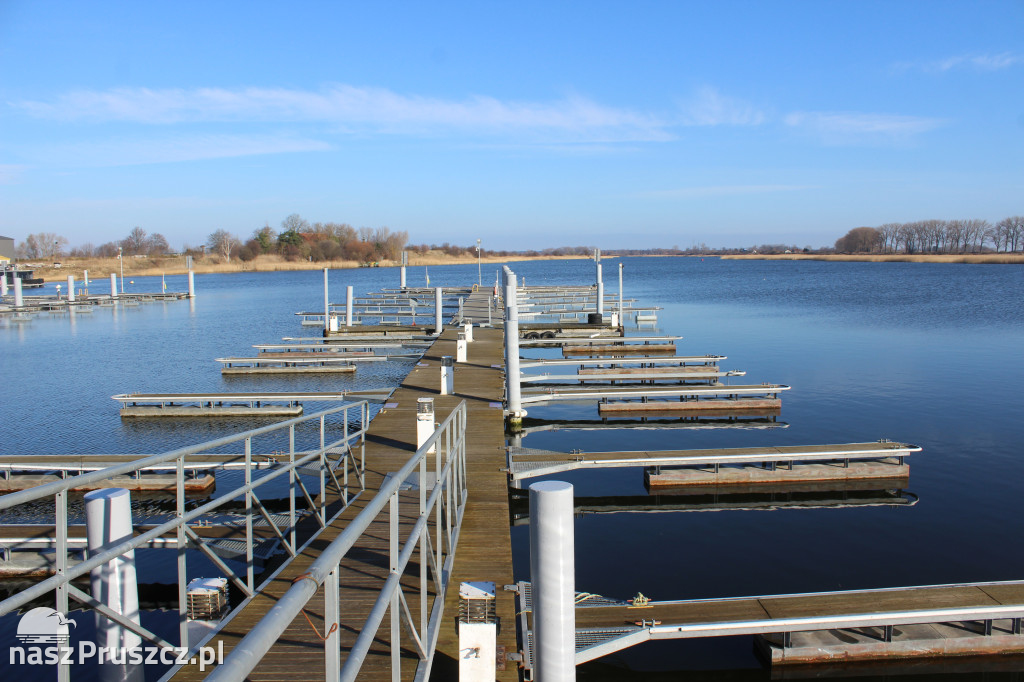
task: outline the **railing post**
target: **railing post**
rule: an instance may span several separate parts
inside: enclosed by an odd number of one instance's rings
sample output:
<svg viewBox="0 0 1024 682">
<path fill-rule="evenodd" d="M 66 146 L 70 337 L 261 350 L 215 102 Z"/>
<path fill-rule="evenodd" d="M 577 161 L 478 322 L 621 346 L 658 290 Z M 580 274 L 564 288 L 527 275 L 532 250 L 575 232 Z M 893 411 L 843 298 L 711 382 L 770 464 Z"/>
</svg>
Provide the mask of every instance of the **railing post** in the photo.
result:
<svg viewBox="0 0 1024 682">
<path fill-rule="evenodd" d="M 295 498 L 297 479 L 297 474 L 295 470 L 295 432 L 294 425 L 290 425 L 289 430 L 289 513 L 290 535 L 291 545 L 293 552 L 297 552 L 296 504 L 296 496 Z"/>
<path fill-rule="evenodd" d="M 339 576 L 340 566 L 336 565 L 329 572 L 324 582 L 324 595 L 325 605 L 324 618 L 325 638 L 325 681 L 335 682 L 339 679 L 341 668 L 339 623 L 340 625 L 340 589 Z"/>
<path fill-rule="evenodd" d="M 390 638 L 392 675 L 393 682 L 401 682 L 401 650 L 400 597 L 399 592 L 402 588 L 400 581 L 391 597 L 390 608 L 391 634 Z M 391 574 L 398 574 L 399 544 L 399 499 L 397 491 L 391 495 L 390 508 L 390 527 L 389 540 L 390 570 Z"/>
<path fill-rule="evenodd" d="M 246 561 L 247 585 L 250 591 L 255 591 L 254 558 L 253 545 L 254 541 L 253 532 L 253 506 L 252 502 L 253 494 L 250 488 L 252 480 L 251 436 L 244 439 L 245 473 L 245 482 L 246 488 L 245 500 L 246 522 Z"/>
<path fill-rule="evenodd" d="M 187 609 L 187 538 L 183 524 L 176 527 L 176 543 L 178 590 L 179 646 L 190 647 L 188 632 Z M 185 489 L 184 482 L 185 470 L 184 466 L 185 455 L 176 458 L 176 515 L 179 520 L 185 516 Z"/>
<path fill-rule="evenodd" d="M 424 519 L 424 526 L 419 535 L 418 542 L 419 546 L 420 580 L 420 618 L 421 622 L 419 636 L 421 641 L 426 641 L 429 615 L 428 602 L 428 561 L 426 517 L 427 513 L 427 453 L 423 453 L 420 458 L 419 467 L 419 517 Z M 435 481 L 435 486 L 440 482 Z"/>
<path fill-rule="evenodd" d="M 63 576 L 67 569 L 67 540 L 68 536 L 67 525 L 67 491 L 61 491 L 55 494 L 56 536 L 57 543 L 56 554 L 56 570 L 58 575 Z M 67 615 L 69 607 L 68 590 L 67 583 L 63 582 L 56 588 L 56 610 Z M 70 666 L 62 662 L 58 665 L 58 682 L 70 682 Z M 20 294 L 20 282 L 15 271 L 15 283 Z"/>
<path fill-rule="evenodd" d="M 327 497 L 326 492 L 326 471 L 327 465 L 325 449 L 325 416 L 321 414 L 320 421 L 320 454 L 319 461 L 320 465 L 319 469 L 320 487 L 320 508 L 318 512 L 322 523 L 326 524 Z"/>
</svg>

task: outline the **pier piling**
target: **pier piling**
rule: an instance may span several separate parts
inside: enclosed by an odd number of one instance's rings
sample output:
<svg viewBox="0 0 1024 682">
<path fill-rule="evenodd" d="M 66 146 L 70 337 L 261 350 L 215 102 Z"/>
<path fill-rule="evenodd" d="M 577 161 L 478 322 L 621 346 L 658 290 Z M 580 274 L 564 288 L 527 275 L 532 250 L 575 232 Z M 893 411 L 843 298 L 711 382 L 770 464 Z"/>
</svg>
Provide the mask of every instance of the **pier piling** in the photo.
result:
<svg viewBox="0 0 1024 682">
<path fill-rule="evenodd" d="M 536 677 L 545 682 L 575 681 L 575 613 L 574 520 L 573 516 L 574 498 L 573 485 L 560 481 L 544 481 L 530 486 L 530 570 L 532 582 L 533 621 L 534 625 L 533 649 Z"/>
<path fill-rule="evenodd" d="M 16 307 L 24 306 L 21 279 L 15 274 L 13 281 L 14 295 L 14 303 Z"/>
<path fill-rule="evenodd" d="M 87 527 L 87 544 L 89 555 L 93 556 L 134 536 L 129 491 L 123 488 L 108 488 L 87 493 L 84 497 Z M 129 550 L 120 556 L 90 571 L 92 596 L 109 609 L 136 624 L 140 624 L 137 580 L 135 567 L 134 550 Z M 142 644 L 141 636 L 97 612 L 96 617 L 96 638 L 98 646 L 114 650 L 118 648 L 135 648 Z"/>
</svg>

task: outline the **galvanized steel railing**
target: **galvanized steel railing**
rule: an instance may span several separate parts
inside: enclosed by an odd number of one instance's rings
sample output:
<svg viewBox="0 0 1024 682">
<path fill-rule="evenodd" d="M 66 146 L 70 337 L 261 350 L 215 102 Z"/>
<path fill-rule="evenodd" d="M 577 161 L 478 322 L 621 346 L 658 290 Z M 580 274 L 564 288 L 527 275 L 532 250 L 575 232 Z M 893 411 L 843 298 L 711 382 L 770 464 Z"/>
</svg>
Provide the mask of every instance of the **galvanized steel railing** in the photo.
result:
<svg viewBox="0 0 1024 682">
<path fill-rule="evenodd" d="M 67 478 L 63 480 L 0 496 L 0 512 L 27 503 L 53 498 L 55 507 L 56 574 L 0 602 L 0 617 L 51 592 L 56 592 L 56 610 L 67 614 L 70 598 L 88 605 L 111 620 L 159 646 L 173 646 L 155 634 L 104 606 L 89 594 L 72 585 L 71 581 L 131 550 L 144 546 L 169 533 L 176 534 L 180 641 L 183 647 L 188 645 L 186 605 L 186 549 L 190 543 L 204 553 L 249 598 L 255 593 L 254 522 L 256 514 L 262 517 L 286 551 L 293 557 L 301 550 L 296 525 L 300 518 L 296 503 L 298 492 L 306 500 L 311 516 L 322 529 L 360 495 L 365 485 L 365 435 L 369 422 L 368 402 L 360 401 L 234 435 Z M 71 489 L 172 462 L 176 470 L 176 510 L 173 518 L 70 567 L 68 551 L 68 494 Z M 187 457 L 238 442 L 244 442 L 244 484 L 186 513 L 185 473 Z M 238 575 L 188 524 L 244 495 L 246 575 Z M 281 462 L 269 473 L 254 481 L 253 470 L 267 465 L 253 462 L 252 440 L 287 430 L 288 438 L 287 462 Z M 257 495 L 257 489 L 283 476 L 288 476 L 289 511 L 287 528 L 280 528 Z M 318 440 L 304 450 L 296 449 L 296 426 L 319 420 Z M 327 416 L 341 415 L 342 437 L 327 443 Z M 313 468 L 319 472 L 319 494 L 315 498 L 300 476 Z M 59 679 L 68 679 L 68 665 L 59 666 Z M 328 496 L 328 476 L 334 484 L 336 496 Z M 350 485 L 350 473 L 356 480 Z M 354 429 L 349 423 L 357 419 Z"/>
<path fill-rule="evenodd" d="M 406 624 L 412 645 L 420 658 L 415 679 L 424 681 L 429 675 L 467 495 L 465 439 L 467 412 L 465 402 L 461 402 L 399 471 L 394 471 L 369 503 L 239 643 L 207 679 L 211 682 L 229 682 L 245 680 L 323 584 L 324 588 L 324 621 L 328 634 L 324 643 L 326 680 L 355 680 L 386 614 L 390 613 L 390 639 L 392 680 L 401 679 L 402 619 Z M 389 513 L 389 572 L 378 597 L 345 661 L 341 660 L 339 624 L 340 563 L 387 506 Z M 399 535 L 399 491 L 412 476 L 418 485 L 418 518 L 403 542 Z M 400 582 L 417 547 L 419 551 L 419 618 L 413 615 Z M 433 459 L 433 483 L 428 478 L 428 462 Z"/>
</svg>

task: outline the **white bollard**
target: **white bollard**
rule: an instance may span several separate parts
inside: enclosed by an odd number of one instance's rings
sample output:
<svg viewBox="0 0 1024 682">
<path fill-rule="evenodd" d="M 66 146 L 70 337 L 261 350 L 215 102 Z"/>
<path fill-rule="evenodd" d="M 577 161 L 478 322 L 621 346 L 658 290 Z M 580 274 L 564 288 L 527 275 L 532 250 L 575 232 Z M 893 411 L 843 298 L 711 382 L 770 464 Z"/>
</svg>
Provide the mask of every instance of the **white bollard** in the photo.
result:
<svg viewBox="0 0 1024 682">
<path fill-rule="evenodd" d="M 419 450 L 436 429 L 434 407 L 432 398 L 426 397 L 417 398 L 416 430 L 417 436 L 417 450 Z M 428 454 L 436 454 L 436 445 L 432 445 L 428 450 Z"/>
<path fill-rule="evenodd" d="M 110 273 L 111 293 L 111 298 L 117 298 L 118 295 L 117 290 L 117 273 Z"/>
<path fill-rule="evenodd" d="M 573 485 L 560 481 L 544 481 L 530 485 L 530 572 L 534 629 L 534 662 L 535 678 L 547 682 L 560 682 L 576 680 L 575 655 L 575 595 Z"/>
<path fill-rule="evenodd" d="M 508 416 L 512 424 L 521 423 L 522 417 L 527 414 L 522 408 L 521 399 L 518 314 L 517 295 L 515 275 L 509 271 L 506 275 L 506 312 L 504 329 L 505 341 L 506 369 L 506 396 Z"/>
<path fill-rule="evenodd" d="M 443 332 L 442 305 L 442 288 L 438 286 L 435 290 L 435 334 L 439 335 Z"/>
<path fill-rule="evenodd" d="M 597 283 L 597 297 L 596 312 L 603 317 L 604 311 L 604 285 L 603 281 Z"/>
<path fill-rule="evenodd" d="M 328 286 L 328 268 L 323 268 L 323 288 L 324 310 L 324 336 L 328 335 L 330 331 L 330 318 L 329 309 Z"/>
<path fill-rule="evenodd" d="M 7 271 L 0 271 L 0 296 L 8 296 Z"/>
<path fill-rule="evenodd" d="M 469 344 L 473 342 L 473 323 L 470 321 L 466 321 L 464 331 L 466 340 Z"/>
<path fill-rule="evenodd" d="M 618 263 L 619 285 L 619 296 L 618 307 L 619 311 L 618 320 L 624 325 L 624 312 L 623 289 L 623 263 Z"/>
<path fill-rule="evenodd" d="M 75 279 L 73 275 L 69 275 L 67 278 L 67 282 L 68 302 L 75 302 Z"/>
<path fill-rule="evenodd" d="M 406 271 L 406 264 L 402 264 L 400 271 L 400 289 L 407 289 Z"/>
<path fill-rule="evenodd" d="M 354 289 L 352 285 L 348 285 L 346 289 L 346 326 L 351 327 L 353 323 L 354 295 Z"/>
<path fill-rule="evenodd" d="M 89 275 L 88 270 L 84 270 L 83 273 L 84 287 L 87 293 L 89 286 Z"/>
<path fill-rule="evenodd" d="M 133 532 L 129 490 L 121 488 L 108 488 L 87 493 L 84 497 L 87 526 L 87 543 L 89 555 L 93 556 L 133 536 Z M 105 564 L 93 569 L 90 574 L 92 596 L 112 610 L 135 623 L 140 623 L 136 574 L 133 549 Z M 99 647 L 130 648 L 141 646 L 141 637 L 126 628 L 98 614 L 96 618 L 96 642 Z"/>
<path fill-rule="evenodd" d="M 24 302 L 23 303 L 22 282 L 15 271 L 13 280 L 14 298 L 14 305 L 18 307 L 23 306 Z"/>
<path fill-rule="evenodd" d="M 458 332 L 458 335 L 456 349 L 456 362 L 461 363 L 465 363 L 467 360 L 467 340 L 464 332 Z"/>
<path fill-rule="evenodd" d="M 188 272 L 188 296 L 190 299 L 195 297 L 194 272 L 190 269 Z"/>
<path fill-rule="evenodd" d="M 443 356 L 441 360 L 441 380 L 440 395 L 454 395 L 454 358 L 451 356 Z"/>
</svg>

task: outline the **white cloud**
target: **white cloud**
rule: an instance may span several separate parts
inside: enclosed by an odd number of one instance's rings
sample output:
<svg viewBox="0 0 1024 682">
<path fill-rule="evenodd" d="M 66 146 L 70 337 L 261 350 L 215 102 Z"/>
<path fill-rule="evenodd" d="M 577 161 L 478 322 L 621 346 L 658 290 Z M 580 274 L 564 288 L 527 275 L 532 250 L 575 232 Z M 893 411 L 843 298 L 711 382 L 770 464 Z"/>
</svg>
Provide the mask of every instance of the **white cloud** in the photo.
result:
<svg viewBox="0 0 1024 682">
<path fill-rule="evenodd" d="M 712 186 L 690 187 L 644 192 L 641 196 L 648 198 L 699 198 L 786 192 L 813 189 L 811 185 L 726 185 L 722 186 Z"/>
<path fill-rule="evenodd" d="M 765 121 L 764 113 L 748 103 L 741 100 L 723 95 L 711 86 L 699 89 L 694 98 L 680 104 L 683 114 L 683 123 L 687 125 L 702 126 L 734 125 L 739 126 L 759 125 Z"/>
<path fill-rule="evenodd" d="M 486 133 L 518 131 L 549 131 L 571 140 L 671 140 L 667 121 L 655 115 L 601 105 L 576 95 L 552 102 L 508 102 L 485 96 L 473 96 L 460 100 L 400 94 L 383 88 L 367 88 L 341 84 L 315 91 L 278 88 L 118 89 L 103 91 L 74 91 L 50 101 L 22 101 L 11 104 L 33 116 L 67 121 L 120 122 L 155 124 L 225 122 L 328 123 L 353 132 L 417 133 L 453 130 Z"/>
<path fill-rule="evenodd" d="M 40 151 L 41 158 L 60 158 L 63 165 L 92 167 L 97 166 L 136 165 L 159 163 L 168 163 L 270 154 L 321 151 L 333 149 L 330 144 L 317 140 L 289 136 L 255 135 L 211 135 L 183 135 L 152 139 L 121 138 L 104 141 L 86 142 Z"/>
<path fill-rule="evenodd" d="M 904 62 L 893 65 L 896 70 L 903 71 L 914 69 L 919 69 L 926 72 L 939 73 L 968 68 L 981 71 L 995 71 L 1008 68 L 1024 63 L 1024 55 L 1017 54 L 1010 52 L 987 54 L 967 54 L 954 56 L 938 60 L 923 62 Z"/>
<path fill-rule="evenodd" d="M 814 134 L 831 143 L 845 143 L 876 139 L 900 139 L 924 133 L 940 127 L 944 122 L 939 119 L 913 116 L 848 112 L 793 112 L 784 117 L 785 125 Z"/>
<path fill-rule="evenodd" d="M 22 173 L 26 168 L 26 166 L 13 164 L 0 164 L 0 185 L 16 184 L 20 179 Z"/>
</svg>

